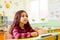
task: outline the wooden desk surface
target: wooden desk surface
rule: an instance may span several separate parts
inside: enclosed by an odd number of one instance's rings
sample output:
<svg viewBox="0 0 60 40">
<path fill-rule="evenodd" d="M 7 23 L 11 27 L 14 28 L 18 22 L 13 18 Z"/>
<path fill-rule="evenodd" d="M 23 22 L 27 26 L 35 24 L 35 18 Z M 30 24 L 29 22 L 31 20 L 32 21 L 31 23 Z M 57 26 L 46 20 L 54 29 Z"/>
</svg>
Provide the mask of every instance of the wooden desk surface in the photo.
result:
<svg viewBox="0 0 60 40">
<path fill-rule="evenodd" d="M 36 38 L 32 38 L 20 39 L 5 39 L 8 40 L 35 40 L 37 38 L 35 37 Z"/>
<path fill-rule="evenodd" d="M 50 40 L 55 40 L 55 36 L 59 34 L 60 34 L 60 32 L 56 32 L 58 33 L 48 33 L 53 35 L 51 36 L 48 37 L 48 36 L 44 38 L 42 38 L 38 37 L 40 38 L 36 37 L 31 38 L 19 39 L 5 39 L 8 40 L 42 40 L 42 39 L 46 40 L 50 39 L 48 40 L 52 39 Z M 39 35 L 42 36 L 47 34 L 42 34 L 44 35 Z"/>
<path fill-rule="evenodd" d="M 0 40 L 4 40 L 4 32 L 0 32 Z"/>
</svg>

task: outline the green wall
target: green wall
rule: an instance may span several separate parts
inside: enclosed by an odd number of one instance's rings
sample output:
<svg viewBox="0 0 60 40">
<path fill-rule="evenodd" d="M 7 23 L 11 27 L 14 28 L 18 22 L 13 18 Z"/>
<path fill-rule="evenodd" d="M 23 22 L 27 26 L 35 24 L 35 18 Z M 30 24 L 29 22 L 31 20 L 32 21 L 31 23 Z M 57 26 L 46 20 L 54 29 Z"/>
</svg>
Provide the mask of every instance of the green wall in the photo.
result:
<svg viewBox="0 0 60 40">
<path fill-rule="evenodd" d="M 60 20 L 49 20 L 48 23 L 34 23 L 30 25 L 34 28 L 36 27 L 40 27 L 44 26 L 48 28 L 48 27 L 59 28 L 60 28 Z"/>
</svg>

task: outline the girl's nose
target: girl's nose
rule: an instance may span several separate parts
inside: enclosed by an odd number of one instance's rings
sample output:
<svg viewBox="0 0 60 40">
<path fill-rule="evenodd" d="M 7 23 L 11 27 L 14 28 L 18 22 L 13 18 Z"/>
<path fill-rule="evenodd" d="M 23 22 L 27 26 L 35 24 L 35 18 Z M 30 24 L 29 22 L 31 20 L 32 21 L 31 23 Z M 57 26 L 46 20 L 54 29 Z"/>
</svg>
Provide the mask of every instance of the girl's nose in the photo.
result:
<svg viewBox="0 0 60 40">
<path fill-rule="evenodd" d="M 27 18 L 26 16 L 25 18 Z"/>
<path fill-rule="evenodd" d="M 26 19 L 27 19 L 27 17 L 23 17 Z"/>
</svg>

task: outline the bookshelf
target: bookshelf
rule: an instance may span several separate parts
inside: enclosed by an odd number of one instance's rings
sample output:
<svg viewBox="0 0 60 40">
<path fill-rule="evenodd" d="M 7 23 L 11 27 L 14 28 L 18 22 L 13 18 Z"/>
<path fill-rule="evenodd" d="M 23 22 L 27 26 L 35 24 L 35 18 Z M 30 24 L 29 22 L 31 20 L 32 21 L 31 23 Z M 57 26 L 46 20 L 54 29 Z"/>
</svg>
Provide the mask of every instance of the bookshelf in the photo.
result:
<svg viewBox="0 0 60 40">
<path fill-rule="evenodd" d="M 8 17 L 6 16 L 2 16 L 0 13 L 0 28 L 8 28 Z"/>
</svg>

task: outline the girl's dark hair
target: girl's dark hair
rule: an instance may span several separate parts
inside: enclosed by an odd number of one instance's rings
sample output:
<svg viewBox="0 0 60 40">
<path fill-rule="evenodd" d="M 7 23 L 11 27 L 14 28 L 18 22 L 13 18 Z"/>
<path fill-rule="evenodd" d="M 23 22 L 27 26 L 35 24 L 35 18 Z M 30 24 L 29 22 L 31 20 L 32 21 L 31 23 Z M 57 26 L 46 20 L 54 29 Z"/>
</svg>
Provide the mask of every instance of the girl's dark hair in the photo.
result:
<svg viewBox="0 0 60 40">
<path fill-rule="evenodd" d="M 17 11 L 14 18 L 13 22 L 9 31 L 10 34 L 12 34 L 13 28 L 17 26 L 19 26 L 20 21 L 21 17 L 21 14 L 24 12 L 27 14 L 26 11 L 22 10 L 18 11 Z M 30 25 L 28 21 L 24 26 L 29 27 L 30 27 Z M 28 16 L 29 15 L 27 15 L 27 16 Z"/>
</svg>

